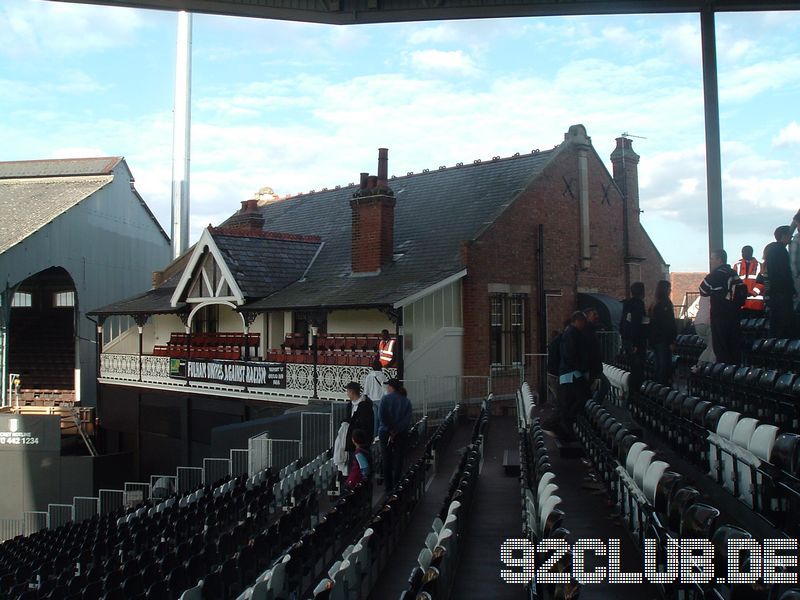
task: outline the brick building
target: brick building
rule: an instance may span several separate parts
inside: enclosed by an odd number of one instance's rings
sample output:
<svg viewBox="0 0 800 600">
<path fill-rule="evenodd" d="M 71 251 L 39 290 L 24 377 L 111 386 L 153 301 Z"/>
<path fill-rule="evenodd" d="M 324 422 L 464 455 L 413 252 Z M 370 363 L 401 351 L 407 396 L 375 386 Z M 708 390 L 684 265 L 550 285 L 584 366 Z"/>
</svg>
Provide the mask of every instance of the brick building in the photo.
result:
<svg viewBox="0 0 800 600">
<path fill-rule="evenodd" d="M 102 398 L 113 397 L 101 418 L 112 434 L 110 451 L 124 451 L 132 442 L 146 465 L 172 456 L 177 464 L 190 464 L 209 451 L 214 429 L 248 421 L 267 407 L 308 404 L 310 398 L 341 399 L 344 382 L 366 376 L 380 330 L 387 329 L 398 339 L 395 367 L 406 380 L 413 401 L 429 401 L 445 386 L 462 377 L 486 377 L 491 373 L 515 371 L 542 351 L 549 332 L 578 307 L 597 305 L 610 329 L 618 324 L 619 302 L 631 281 L 643 280 L 650 291 L 668 273 L 666 264 L 639 222 L 637 157 L 628 138 L 619 138 L 612 159 L 613 175 L 608 171 L 582 125 L 574 125 L 554 149 L 389 178 L 387 151 L 380 150 L 377 176 L 361 173 L 359 184 L 303 194 L 296 197 L 251 200 L 217 228 L 208 228 L 195 246 L 153 278 L 156 287 L 133 298 L 93 311 L 100 319 L 133 317 L 139 325 L 103 348 L 100 384 Z M 272 369 L 269 383 L 230 379 L 225 373 L 249 373 L 255 366 Z M 146 418 L 158 410 L 159 420 Z"/>
</svg>

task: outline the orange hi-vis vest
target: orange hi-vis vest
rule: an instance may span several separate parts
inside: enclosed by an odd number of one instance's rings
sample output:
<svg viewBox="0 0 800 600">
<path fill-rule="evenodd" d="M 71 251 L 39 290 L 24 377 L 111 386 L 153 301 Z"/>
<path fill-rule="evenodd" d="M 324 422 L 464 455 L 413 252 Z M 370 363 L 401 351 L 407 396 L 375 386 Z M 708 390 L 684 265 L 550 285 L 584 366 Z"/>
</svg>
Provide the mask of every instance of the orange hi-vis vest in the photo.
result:
<svg viewBox="0 0 800 600">
<path fill-rule="evenodd" d="M 390 338 L 389 340 L 381 340 L 379 343 L 379 359 L 382 366 L 386 367 L 392 362 L 394 354 L 394 350 L 395 340 Z"/>
<path fill-rule="evenodd" d="M 744 283 L 748 291 L 748 297 L 743 306 L 744 309 L 763 311 L 765 308 L 765 303 L 763 295 L 763 288 L 756 280 L 761 271 L 760 263 L 754 258 L 747 261 L 741 258 L 734 266 L 734 270 Z"/>
</svg>

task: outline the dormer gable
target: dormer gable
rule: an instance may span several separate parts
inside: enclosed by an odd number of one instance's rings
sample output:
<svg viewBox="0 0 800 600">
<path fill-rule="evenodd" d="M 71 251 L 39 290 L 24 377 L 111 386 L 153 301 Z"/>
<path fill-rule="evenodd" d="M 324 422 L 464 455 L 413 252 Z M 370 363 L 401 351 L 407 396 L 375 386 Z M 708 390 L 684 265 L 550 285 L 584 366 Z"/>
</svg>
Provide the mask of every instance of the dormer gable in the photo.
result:
<svg viewBox="0 0 800 600">
<path fill-rule="evenodd" d="M 206 228 L 195 246 L 189 261 L 171 298 L 171 306 L 175 307 L 182 302 L 194 304 L 204 302 L 214 301 L 218 302 L 225 301 L 240 305 L 244 304 L 245 298 L 222 254 L 208 229 Z"/>
</svg>

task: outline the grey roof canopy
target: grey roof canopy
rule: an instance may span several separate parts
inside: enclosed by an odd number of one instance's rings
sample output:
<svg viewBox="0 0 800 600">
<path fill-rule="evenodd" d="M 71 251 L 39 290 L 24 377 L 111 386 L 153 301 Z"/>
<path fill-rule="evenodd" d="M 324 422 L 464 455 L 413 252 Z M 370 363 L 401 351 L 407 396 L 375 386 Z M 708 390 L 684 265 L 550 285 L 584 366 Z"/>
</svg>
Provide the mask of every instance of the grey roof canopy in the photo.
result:
<svg viewBox="0 0 800 600">
<path fill-rule="evenodd" d="M 496 219 L 542 170 L 558 150 L 551 150 L 394 178 L 388 182 L 395 194 L 394 260 L 377 275 L 354 276 L 351 271 L 351 200 L 356 186 L 311 193 L 268 203 L 258 208 L 264 218 L 263 231 L 302 236 L 318 236 L 323 244 L 293 239 L 260 238 L 256 232 L 250 238 L 244 230 L 226 234 L 226 229 L 240 222 L 238 212 L 211 233 L 247 300 L 241 310 L 263 310 L 391 306 L 464 270 L 460 251 L 463 243 L 473 239 Z M 92 312 L 96 314 L 133 314 L 137 312 L 176 312 L 179 308 L 169 309 L 169 298 L 177 283 L 177 277 L 172 277 L 160 287 L 172 286 L 168 294 L 157 289 Z"/>
</svg>

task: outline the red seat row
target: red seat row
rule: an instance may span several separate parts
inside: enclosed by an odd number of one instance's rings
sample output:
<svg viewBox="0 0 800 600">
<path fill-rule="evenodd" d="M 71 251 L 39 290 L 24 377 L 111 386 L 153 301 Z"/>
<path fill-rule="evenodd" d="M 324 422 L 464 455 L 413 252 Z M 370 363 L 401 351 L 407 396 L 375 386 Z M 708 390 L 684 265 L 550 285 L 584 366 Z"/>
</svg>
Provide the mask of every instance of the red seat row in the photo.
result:
<svg viewBox="0 0 800 600">
<path fill-rule="evenodd" d="M 320 350 L 367 352 L 377 352 L 381 336 L 374 334 L 370 335 L 364 334 L 322 334 L 317 336 L 317 345 Z M 286 350 L 296 350 L 307 349 L 309 345 L 307 335 L 300 333 L 290 333 L 286 335 L 282 348 Z"/>
<path fill-rule="evenodd" d="M 322 365 L 361 366 L 369 367 L 376 356 L 372 353 L 325 353 L 319 352 L 317 356 L 317 364 Z M 267 360 L 271 362 L 279 362 L 295 364 L 313 364 L 314 360 L 313 353 L 309 351 L 297 351 L 290 353 L 278 350 L 270 350 L 267 354 Z"/>
</svg>

